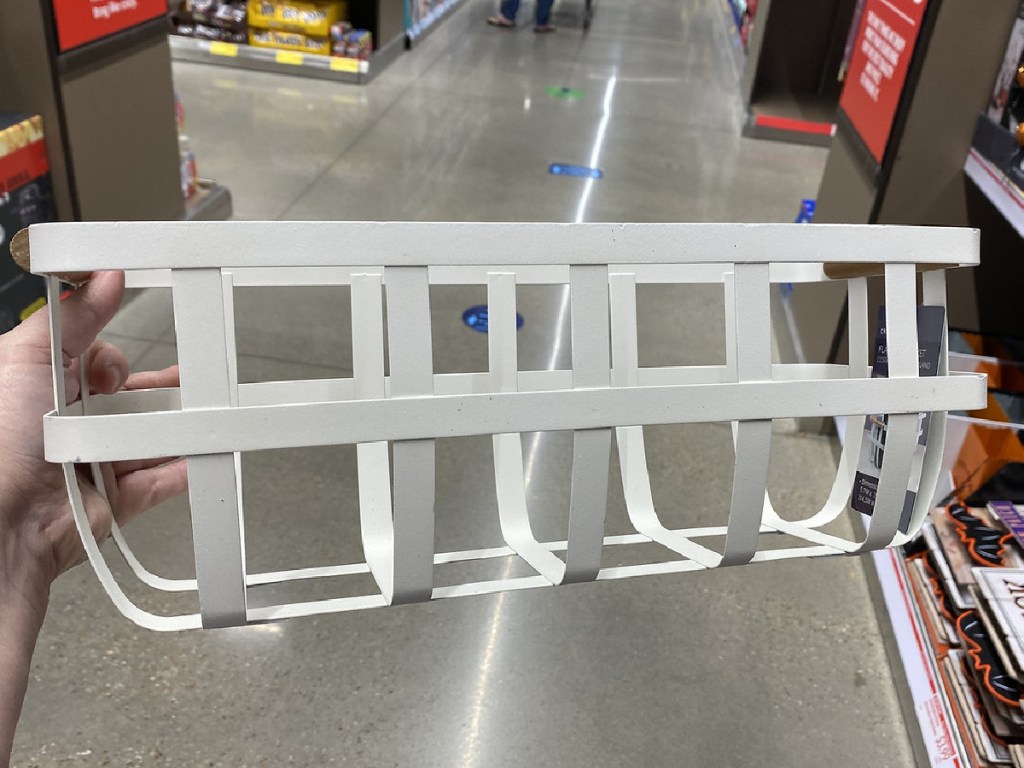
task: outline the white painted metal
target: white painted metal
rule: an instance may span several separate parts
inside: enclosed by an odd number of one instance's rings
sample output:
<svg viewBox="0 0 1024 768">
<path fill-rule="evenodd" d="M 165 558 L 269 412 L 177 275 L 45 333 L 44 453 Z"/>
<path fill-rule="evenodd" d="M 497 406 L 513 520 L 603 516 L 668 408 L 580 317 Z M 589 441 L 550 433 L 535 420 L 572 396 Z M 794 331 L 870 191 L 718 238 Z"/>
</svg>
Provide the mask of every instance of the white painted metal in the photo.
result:
<svg viewBox="0 0 1024 768">
<path fill-rule="evenodd" d="M 120 222 L 116 223 L 43 224 L 32 227 L 33 269 L 41 273 L 105 269 L 185 269 L 189 268 L 391 266 L 618 265 L 781 263 L 862 262 L 975 265 L 980 232 L 968 229 L 924 227 L 868 227 L 860 225 L 723 224 L 630 224 L 339 222 Z"/>
<path fill-rule="evenodd" d="M 503 433 L 492 436 L 496 490 L 500 525 L 503 537 L 510 548 L 550 584 L 561 584 L 565 576 L 566 564 L 535 538 L 530 522 L 526 496 L 526 485 L 521 436 L 517 433 Z M 516 318 L 515 273 L 496 272 L 488 274 L 488 349 L 491 386 L 495 392 L 513 392 L 518 390 L 517 362 L 518 352 Z"/>
<path fill-rule="evenodd" d="M 738 565 L 748 563 L 755 554 L 766 494 L 772 423 L 769 419 L 734 422 L 735 472 L 728 531 L 721 565 Z M 736 377 L 738 382 L 765 382 L 771 380 L 771 325 L 763 319 L 770 316 L 770 293 L 768 264 L 736 264 L 733 278 L 732 307 L 726 306 L 726 312 L 734 316 Z"/>
<path fill-rule="evenodd" d="M 30 232 L 34 268 L 41 273 L 125 267 L 129 284 L 173 286 L 182 388 L 122 393 L 65 404 L 57 280 L 50 278 L 56 410 L 44 421 L 47 459 L 64 464 L 75 519 L 99 579 L 120 611 L 141 626 L 159 630 L 219 626 L 467 595 L 876 549 L 907 539 L 897 531 L 921 411 L 934 413 L 911 534 L 919 524 L 939 472 L 945 411 L 982 406 L 984 377 L 949 373 L 944 360 L 937 377 L 917 378 L 915 264 L 977 264 L 978 236 L 974 231 L 928 228 L 789 225 L 727 225 L 260 223 L 38 224 Z M 241 451 L 348 443 L 357 445 L 360 513 L 365 562 L 254 575 L 245 571 L 239 457 Z M 88 530 L 73 464 L 176 455 L 189 458 L 197 579 L 166 580 L 144 569 L 117 530 L 114 537 L 139 579 L 158 590 L 198 591 L 202 615 L 165 617 L 141 611 L 121 591 Z M 352 378 L 237 384 L 232 303 L 234 285 L 351 285 L 354 372 Z M 885 264 L 891 378 L 870 379 L 866 280 L 849 278 L 850 365 L 771 364 L 769 288 L 773 281 L 824 281 L 823 260 Z M 655 509 L 644 447 L 644 425 L 731 421 L 737 450 L 728 526 L 673 531 L 662 524 Z M 641 368 L 638 363 L 636 297 L 637 283 L 720 283 L 726 312 L 726 365 Z M 434 553 L 435 438 L 491 434 L 499 520 L 506 547 Z M 848 415 L 846 443 L 829 500 L 798 523 L 781 519 L 765 492 L 772 418 Z M 488 373 L 433 374 L 429 293 L 430 284 L 487 284 L 489 312 Z M 529 525 L 521 433 L 563 429 L 574 433 L 568 538 L 561 542 L 539 542 Z M 567 284 L 572 324 L 572 370 L 518 371 L 516 338 L 516 285 Z M 889 429 L 875 515 L 863 540 L 851 541 L 820 530 L 845 512 L 853 482 L 865 413 L 889 413 Z M 379 592 L 312 602 L 246 607 L 247 589 L 288 581 L 369 573 Z M 433 570 L 454 562 L 511 558 L 523 559 L 536 575 L 433 587 Z M 603 536 L 612 429 L 615 433 L 628 516 L 637 534 Z M 601 569 L 604 547 L 655 543 L 664 547 L 648 562 Z M 925 303 L 945 304 L 944 273 L 932 270 L 923 277 Z M 781 532 L 794 538 L 797 546 L 759 549 L 759 544 Z M 383 290 L 387 295 L 387 338 L 390 375 L 385 376 Z M 725 537 L 720 552 L 706 542 Z"/>
<path fill-rule="evenodd" d="M 245 267 L 231 269 L 235 287 L 338 285 L 350 285 L 354 276 L 365 274 L 384 274 L 381 266 L 355 266 L 351 267 Z M 627 271 L 635 274 L 638 283 L 721 283 L 724 275 L 732 270 L 732 264 L 679 263 L 668 264 L 609 266 L 612 272 Z M 433 266 L 428 268 L 431 284 L 460 285 L 482 285 L 495 267 L 478 266 Z M 525 265 L 511 263 L 500 267 L 515 274 L 518 285 L 547 284 L 566 284 L 568 280 L 568 265 Z M 825 279 L 820 263 L 772 263 L 771 268 L 771 281 L 797 283 L 819 282 Z M 127 274 L 126 285 L 130 288 L 171 287 L 170 269 L 138 269 Z"/>
<path fill-rule="evenodd" d="M 189 488 L 198 588 L 204 627 L 231 626 L 246 622 L 246 592 L 241 500 L 239 494 L 239 467 L 236 452 L 225 451 L 216 454 L 188 455 Z M 174 271 L 173 293 L 176 306 L 189 308 L 175 313 L 182 408 L 198 412 L 211 407 L 236 407 L 237 376 L 232 373 L 235 366 L 233 313 L 230 317 L 224 295 L 230 292 L 230 283 L 220 270 L 212 269 Z"/>
<path fill-rule="evenodd" d="M 394 573 L 393 594 L 385 596 L 393 603 L 419 602 L 430 598 L 433 581 L 435 453 L 433 439 L 396 440 L 393 445 L 393 563 Z M 387 286 L 388 334 L 391 392 L 392 398 L 429 396 L 433 394 L 433 368 L 428 276 L 425 266 L 389 268 Z"/>
<path fill-rule="evenodd" d="M 922 300 L 925 305 L 947 306 L 946 285 L 946 277 L 944 271 L 935 271 L 922 274 Z M 942 453 L 936 451 L 926 452 L 922 468 L 921 488 L 935 488 L 941 475 Z M 943 411 L 931 413 L 928 440 L 930 444 L 946 445 L 947 413 Z M 920 492 L 917 496 L 909 527 L 909 531 L 917 531 L 923 523 L 933 499 Z M 949 372 L 948 347 L 948 315 L 944 321 L 937 375 L 946 376 Z M 910 536 L 904 534 L 903 538 L 909 540 Z M 906 543 L 900 540 L 899 544 Z"/>
</svg>

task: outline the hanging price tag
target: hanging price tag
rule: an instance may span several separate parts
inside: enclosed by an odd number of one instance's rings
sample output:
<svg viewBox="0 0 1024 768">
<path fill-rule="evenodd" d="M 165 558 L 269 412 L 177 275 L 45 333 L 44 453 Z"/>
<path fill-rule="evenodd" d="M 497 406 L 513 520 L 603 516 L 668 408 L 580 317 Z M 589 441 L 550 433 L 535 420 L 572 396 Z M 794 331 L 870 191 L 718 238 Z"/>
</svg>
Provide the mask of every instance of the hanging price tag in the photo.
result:
<svg viewBox="0 0 1024 768">
<path fill-rule="evenodd" d="M 276 62 L 281 64 L 296 65 L 302 65 L 304 62 L 304 57 L 301 53 L 289 51 L 277 51 L 275 58 Z"/>
<path fill-rule="evenodd" d="M 212 41 L 209 46 L 209 52 L 214 55 L 233 57 L 237 57 L 238 53 L 238 44 L 230 43 L 219 41 Z"/>
<path fill-rule="evenodd" d="M 330 61 L 330 70 L 353 73 L 359 73 L 360 60 L 347 57 L 332 57 Z"/>
</svg>

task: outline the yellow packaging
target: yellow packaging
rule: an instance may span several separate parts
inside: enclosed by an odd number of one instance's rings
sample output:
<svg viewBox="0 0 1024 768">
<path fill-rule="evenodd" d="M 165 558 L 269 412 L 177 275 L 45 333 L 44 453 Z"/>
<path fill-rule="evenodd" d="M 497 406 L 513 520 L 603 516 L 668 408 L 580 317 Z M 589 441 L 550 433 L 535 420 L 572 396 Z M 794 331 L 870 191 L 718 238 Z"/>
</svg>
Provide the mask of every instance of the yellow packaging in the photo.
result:
<svg viewBox="0 0 1024 768">
<path fill-rule="evenodd" d="M 249 41 L 252 46 L 259 47 L 293 51 L 310 54 L 331 55 L 331 42 L 329 38 L 319 38 L 295 32 L 288 32 L 279 30 L 259 29 L 249 29 Z"/>
<path fill-rule="evenodd" d="M 331 2 L 309 2 L 305 0 L 248 0 L 247 8 L 248 22 L 250 27 L 291 31 L 314 37 L 329 37 L 331 25 L 347 17 L 347 2 L 343 0 L 335 0 Z"/>
<path fill-rule="evenodd" d="M 0 157 L 4 157 L 17 151 L 43 138 L 42 121 L 41 116 L 33 116 L 0 130 Z"/>
</svg>

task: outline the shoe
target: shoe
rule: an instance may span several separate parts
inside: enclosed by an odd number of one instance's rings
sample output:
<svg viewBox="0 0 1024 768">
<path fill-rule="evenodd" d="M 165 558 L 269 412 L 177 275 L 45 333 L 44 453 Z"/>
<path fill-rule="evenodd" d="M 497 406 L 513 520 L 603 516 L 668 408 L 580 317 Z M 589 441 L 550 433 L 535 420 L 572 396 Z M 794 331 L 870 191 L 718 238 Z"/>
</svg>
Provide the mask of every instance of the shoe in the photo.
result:
<svg viewBox="0 0 1024 768">
<path fill-rule="evenodd" d="M 555 32 L 558 28 L 553 24 L 549 23 L 544 25 L 538 25 L 534 26 L 534 32 L 539 34 L 544 33 L 548 33 Z"/>
<path fill-rule="evenodd" d="M 504 28 L 514 28 L 516 23 L 500 15 L 487 18 L 487 24 L 493 26 Z"/>
</svg>

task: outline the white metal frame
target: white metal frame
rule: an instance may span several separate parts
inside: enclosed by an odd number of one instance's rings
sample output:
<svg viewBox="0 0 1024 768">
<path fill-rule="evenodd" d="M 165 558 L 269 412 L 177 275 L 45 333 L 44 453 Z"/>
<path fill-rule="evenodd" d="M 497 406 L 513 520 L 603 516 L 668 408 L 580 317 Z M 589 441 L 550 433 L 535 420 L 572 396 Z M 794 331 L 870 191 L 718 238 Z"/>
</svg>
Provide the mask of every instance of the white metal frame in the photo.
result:
<svg viewBox="0 0 1024 768">
<path fill-rule="evenodd" d="M 49 277 L 52 339 L 60 339 L 59 272 L 126 269 L 130 285 L 172 287 L 181 372 L 181 388 L 120 393 L 65 403 L 61 345 L 53 343 L 56 409 L 45 418 L 46 458 L 63 465 L 72 507 L 91 563 L 117 609 L 140 626 L 161 630 L 222 626 L 491 592 L 703 569 L 786 558 L 858 553 L 903 543 L 920 528 L 939 473 L 947 410 L 981 407 L 986 393 L 983 375 L 948 373 L 945 347 L 937 377 L 917 378 L 916 266 L 978 264 L 978 232 L 958 229 L 824 225 L 247 222 L 159 223 L 38 224 L 30 229 L 33 271 Z M 241 451 L 356 443 L 363 563 L 251 575 L 245 566 L 239 462 Z M 115 527 L 114 538 L 139 580 L 161 591 L 198 591 L 201 614 L 159 616 L 136 607 L 119 587 L 89 530 L 76 478 L 75 464 L 180 455 L 188 458 L 197 579 L 172 581 L 151 573 L 137 560 Z M 350 285 L 354 376 L 342 379 L 237 384 L 232 289 L 252 285 Z M 770 283 L 825 281 L 825 262 L 884 264 L 890 379 L 870 379 L 867 278 L 848 278 L 850 365 L 771 364 Z M 737 465 L 727 526 L 672 531 L 661 522 L 653 502 L 642 431 L 647 424 L 732 422 Z M 636 296 L 637 283 L 721 283 L 726 309 L 726 364 L 648 368 L 638 366 Z M 492 434 L 499 519 L 505 548 L 434 553 L 434 438 Z M 799 523 L 781 519 L 765 492 L 773 418 L 851 416 L 834 486 L 824 506 Z M 433 284 L 486 284 L 489 309 L 489 372 L 435 375 L 432 369 L 429 286 Z M 531 529 L 525 492 L 521 432 L 573 430 L 574 438 L 568 540 L 540 542 Z M 572 370 L 518 371 L 516 350 L 516 284 L 566 285 L 572 322 Z M 860 449 L 864 414 L 889 413 L 885 458 L 873 519 L 863 540 L 849 540 L 821 531 L 847 509 Z M 371 573 L 380 590 L 373 594 L 257 608 L 247 605 L 247 589 L 278 581 Z M 434 587 L 433 570 L 442 563 L 518 556 L 536 572 L 530 576 Z M 909 535 L 897 531 L 922 411 L 935 414 Z M 613 432 L 619 455 L 627 512 L 636 534 L 605 537 L 604 524 Z M 602 568 L 603 547 L 652 542 L 669 549 L 674 559 Z M 922 274 L 923 303 L 945 305 L 945 272 L 937 268 Z M 780 532 L 801 541 L 801 546 L 759 550 L 759 542 Z M 724 535 L 721 552 L 701 543 Z M 382 287 L 391 308 L 383 325 Z M 391 375 L 384 376 L 385 330 Z"/>
</svg>

